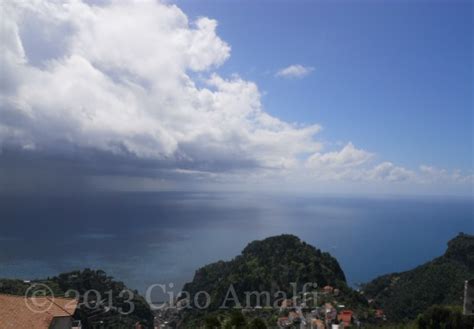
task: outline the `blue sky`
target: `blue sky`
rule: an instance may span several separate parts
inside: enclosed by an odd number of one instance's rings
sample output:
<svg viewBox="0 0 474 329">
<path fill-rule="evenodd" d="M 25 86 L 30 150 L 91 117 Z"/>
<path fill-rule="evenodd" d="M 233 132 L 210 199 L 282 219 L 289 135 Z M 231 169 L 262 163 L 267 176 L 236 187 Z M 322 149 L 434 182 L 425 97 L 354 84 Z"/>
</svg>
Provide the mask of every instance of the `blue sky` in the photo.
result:
<svg viewBox="0 0 474 329">
<path fill-rule="evenodd" d="M 382 158 L 410 167 L 415 167 L 422 163 L 453 169 L 473 170 L 473 147 L 472 143 L 473 109 L 472 98 L 473 84 L 472 51 L 473 29 L 472 20 L 473 6 L 471 1 L 221 1 L 183 1 L 175 2 L 191 19 L 201 16 L 211 17 L 219 21 L 218 34 L 232 46 L 231 58 L 219 69 L 224 74 L 237 73 L 246 79 L 254 80 L 266 94 L 263 98 L 265 110 L 282 119 L 306 123 L 320 123 L 323 127 L 322 138 L 333 143 L 350 141 L 376 153 Z M 279 69 L 295 63 L 314 67 L 313 73 L 303 79 L 276 79 L 273 74 Z"/>
<path fill-rule="evenodd" d="M 2 5 L 0 107 L 0 182 L 9 188 L 34 189 L 44 185 L 50 190 L 81 184 L 87 189 L 163 190 L 167 189 L 272 190 L 284 187 L 290 192 L 420 194 L 442 194 L 473 195 L 472 12 L 473 3 L 466 1 L 193 1 L 188 0 L 108 1 L 44 1 L 25 0 Z"/>
</svg>

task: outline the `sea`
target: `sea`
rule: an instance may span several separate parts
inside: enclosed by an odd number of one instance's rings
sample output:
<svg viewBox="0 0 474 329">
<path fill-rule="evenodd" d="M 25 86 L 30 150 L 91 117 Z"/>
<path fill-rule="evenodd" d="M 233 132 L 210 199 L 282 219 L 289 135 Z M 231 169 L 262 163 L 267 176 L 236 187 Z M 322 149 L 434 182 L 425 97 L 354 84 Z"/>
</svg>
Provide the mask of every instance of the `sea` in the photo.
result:
<svg viewBox="0 0 474 329">
<path fill-rule="evenodd" d="M 447 246 L 447 242 L 461 232 L 474 233 L 474 203 L 473 198 L 376 196 L 369 197 L 309 195 L 258 194 L 222 192 L 114 192 L 56 196 L 0 196 L 0 278 L 15 278 L 30 280 L 52 276 L 60 273 L 84 268 L 101 269 L 130 287 L 143 293 L 150 286 L 156 284 L 170 284 L 179 290 L 185 282 L 191 281 L 197 268 L 219 260 L 229 260 L 238 255 L 249 242 L 280 234 L 293 234 L 310 244 L 333 255 L 339 262 L 350 284 L 355 287 L 383 274 L 408 270 L 443 254 Z"/>
</svg>

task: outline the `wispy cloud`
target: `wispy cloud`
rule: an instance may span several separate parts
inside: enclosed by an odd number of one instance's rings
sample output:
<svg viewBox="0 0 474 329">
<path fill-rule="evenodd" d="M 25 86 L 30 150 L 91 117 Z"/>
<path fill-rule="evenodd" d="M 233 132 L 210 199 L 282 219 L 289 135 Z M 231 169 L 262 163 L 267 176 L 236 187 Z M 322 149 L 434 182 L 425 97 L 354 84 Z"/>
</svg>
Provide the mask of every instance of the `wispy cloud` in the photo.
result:
<svg viewBox="0 0 474 329">
<path fill-rule="evenodd" d="M 313 67 L 300 65 L 301 64 L 295 64 L 284 68 L 280 69 L 276 74 L 277 77 L 288 78 L 302 78 L 310 74 L 314 69 Z"/>
</svg>

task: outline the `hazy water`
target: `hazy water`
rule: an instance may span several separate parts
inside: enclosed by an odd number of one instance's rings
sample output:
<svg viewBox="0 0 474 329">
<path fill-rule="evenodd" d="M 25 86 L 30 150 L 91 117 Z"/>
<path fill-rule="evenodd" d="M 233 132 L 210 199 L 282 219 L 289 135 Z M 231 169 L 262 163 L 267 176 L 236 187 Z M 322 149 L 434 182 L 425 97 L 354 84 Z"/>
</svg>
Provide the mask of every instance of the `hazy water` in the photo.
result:
<svg viewBox="0 0 474 329">
<path fill-rule="evenodd" d="M 103 269 L 132 287 L 143 291 L 149 284 L 174 282 L 178 286 L 191 279 L 196 268 L 220 259 L 229 259 L 238 254 L 249 241 L 281 233 L 292 233 L 323 250 L 328 251 L 337 258 L 351 283 L 367 281 L 381 274 L 409 269 L 443 253 L 448 240 L 461 231 L 474 233 L 474 204 L 472 199 L 412 198 L 361 198 L 261 196 L 237 194 L 175 193 L 117 193 L 70 197 L 0 197 L 0 277 L 36 278 L 87 267 Z"/>
</svg>

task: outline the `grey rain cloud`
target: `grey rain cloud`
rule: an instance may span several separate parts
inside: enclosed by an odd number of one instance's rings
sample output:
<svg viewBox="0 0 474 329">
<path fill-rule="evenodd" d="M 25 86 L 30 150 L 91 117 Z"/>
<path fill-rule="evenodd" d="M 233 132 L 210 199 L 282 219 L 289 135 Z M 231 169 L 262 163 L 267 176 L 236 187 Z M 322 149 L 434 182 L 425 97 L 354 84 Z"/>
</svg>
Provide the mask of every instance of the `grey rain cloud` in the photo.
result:
<svg viewBox="0 0 474 329">
<path fill-rule="evenodd" d="M 473 174 L 448 171 L 425 165 L 417 169 L 405 168 L 387 161 L 380 161 L 375 154 L 355 146 L 350 141 L 336 151 L 316 138 L 322 128 L 317 124 L 289 123 L 269 114 L 261 105 L 261 93 L 256 83 L 234 75 L 230 77 L 220 76 L 216 71 L 230 56 L 232 47 L 218 36 L 216 20 L 203 17 L 191 22 L 178 7 L 157 2 L 138 3 L 42 2 L 23 1 L 18 3 L 10 2 L 3 6 L 0 61 L 1 73 L 0 117 L 1 179 L 7 182 L 1 189 L 21 189 L 29 184 L 27 177 L 39 176 L 34 181 L 47 182 L 47 177 L 59 176 L 76 182 L 77 187 L 88 184 L 87 176 L 149 177 L 178 182 L 206 182 L 265 185 L 269 182 L 285 182 L 284 186 L 312 186 L 330 182 L 365 182 L 374 185 L 404 182 L 417 185 L 436 183 L 467 186 L 473 182 Z"/>
</svg>

